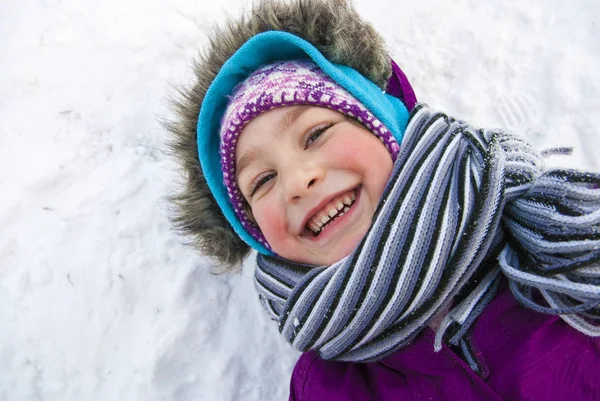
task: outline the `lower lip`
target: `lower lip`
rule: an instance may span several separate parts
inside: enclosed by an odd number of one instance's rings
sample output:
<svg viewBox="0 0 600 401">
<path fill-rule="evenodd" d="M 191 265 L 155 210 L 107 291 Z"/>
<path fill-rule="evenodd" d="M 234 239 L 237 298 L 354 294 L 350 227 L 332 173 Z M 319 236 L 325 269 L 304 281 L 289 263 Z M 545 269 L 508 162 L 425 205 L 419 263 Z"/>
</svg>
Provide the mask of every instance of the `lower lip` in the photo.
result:
<svg viewBox="0 0 600 401">
<path fill-rule="evenodd" d="M 330 237 L 343 225 L 351 219 L 352 219 L 354 215 L 361 197 L 361 186 L 355 188 L 356 196 L 355 202 L 352 205 L 348 211 L 341 216 L 336 218 L 332 223 L 328 224 L 322 232 L 317 236 L 309 235 L 304 237 L 311 241 L 317 242 L 326 240 Z"/>
</svg>

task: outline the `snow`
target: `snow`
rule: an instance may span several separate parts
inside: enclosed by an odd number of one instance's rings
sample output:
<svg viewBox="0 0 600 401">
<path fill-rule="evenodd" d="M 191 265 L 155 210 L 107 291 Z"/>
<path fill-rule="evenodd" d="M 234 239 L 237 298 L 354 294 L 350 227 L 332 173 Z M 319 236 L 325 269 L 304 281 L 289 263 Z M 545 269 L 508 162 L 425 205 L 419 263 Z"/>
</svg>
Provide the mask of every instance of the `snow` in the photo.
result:
<svg viewBox="0 0 600 401">
<path fill-rule="evenodd" d="M 252 285 L 252 257 L 241 274 L 218 276 L 210 274 L 209 261 L 185 246 L 169 225 L 167 196 L 181 181 L 175 164 L 165 153 L 166 133 L 157 118 L 171 116 L 167 100 L 177 86 L 191 82 L 190 62 L 207 40 L 205 35 L 215 21 L 222 21 L 226 13 L 237 14 L 245 2 L 129 0 L 25 0 L 0 2 L 0 304 L 0 400 L 271 400 L 287 398 L 290 374 L 298 354 L 280 339 L 275 325 L 262 312 Z M 487 2 L 472 0 L 426 0 L 411 2 L 392 0 L 356 0 L 358 11 L 377 26 L 390 46 L 392 54 L 408 75 L 420 100 L 475 124 L 506 128 L 522 134 L 539 147 L 574 146 L 574 156 L 555 156 L 550 160 L 569 166 L 599 170 L 600 137 L 594 124 L 600 120 L 600 58 L 596 21 L 600 20 L 600 4 L 595 0 L 546 0 Z"/>
</svg>

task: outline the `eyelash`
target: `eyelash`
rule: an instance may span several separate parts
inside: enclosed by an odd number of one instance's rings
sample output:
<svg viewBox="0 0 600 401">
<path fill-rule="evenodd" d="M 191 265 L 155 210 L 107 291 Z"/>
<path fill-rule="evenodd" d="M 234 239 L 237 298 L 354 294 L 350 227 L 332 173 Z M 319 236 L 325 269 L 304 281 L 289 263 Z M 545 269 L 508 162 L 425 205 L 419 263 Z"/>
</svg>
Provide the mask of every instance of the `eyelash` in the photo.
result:
<svg viewBox="0 0 600 401">
<path fill-rule="evenodd" d="M 327 125 L 320 126 L 308 132 L 306 136 L 305 135 L 304 145 L 304 149 L 306 149 L 320 137 L 321 135 L 335 124 L 334 122 L 329 122 L 325 124 Z"/>
<path fill-rule="evenodd" d="M 304 149 L 306 149 L 313 143 L 318 140 L 321 135 L 335 124 L 334 122 L 328 122 L 326 125 L 318 127 L 308 132 L 303 141 Z M 275 174 L 268 174 L 263 176 L 256 179 L 251 187 L 250 192 L 250 197 L 252 197 L 259 188 L 270 181 Z M 269 177 L 271 179 L 264 180 Z"/>
<path fill-rule="evenodd" d="M 263 176 L 256 179 L 252 185 L 250 191 L 250 197 L 252 197 L 255 193 L 262 185 L 266 184 L 270 180 L 266 180 L 264 179 L 275 175 L 273 174 L 266 174 L 268 175 L 263 175 Z"/>
</svg>

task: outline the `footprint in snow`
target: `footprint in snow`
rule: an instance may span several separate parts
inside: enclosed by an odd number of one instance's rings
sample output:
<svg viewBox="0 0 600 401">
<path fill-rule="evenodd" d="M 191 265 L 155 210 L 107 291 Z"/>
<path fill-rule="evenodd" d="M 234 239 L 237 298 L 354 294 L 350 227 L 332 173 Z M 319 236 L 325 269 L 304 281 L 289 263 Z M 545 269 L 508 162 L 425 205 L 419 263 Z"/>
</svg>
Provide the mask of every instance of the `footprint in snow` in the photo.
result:
<svg viewBox="0 0 600 401">
<path fill-rule="evenodd" d="M 501 128 L 513 133 L 529 138 L 535 142 L 541 139 L 542 134 L 536 129 L 538 126 L 539 111 L 536 102 L 530 97 L 525 94 L 520 93 L 513 96 L 507 96 L 503 95 L 499 97 L 496 103 L 496 112 L 501 123 Z"/>
</svg>

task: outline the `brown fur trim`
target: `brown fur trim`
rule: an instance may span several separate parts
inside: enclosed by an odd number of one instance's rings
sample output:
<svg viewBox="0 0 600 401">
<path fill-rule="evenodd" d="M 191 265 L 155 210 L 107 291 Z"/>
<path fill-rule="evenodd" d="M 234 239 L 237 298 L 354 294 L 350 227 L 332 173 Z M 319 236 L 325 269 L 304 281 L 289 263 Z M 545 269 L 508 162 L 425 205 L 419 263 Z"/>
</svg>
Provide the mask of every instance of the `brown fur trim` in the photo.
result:
<svg viewBox="0 0 600 401">
<path fill-rule="evenodd" d="M 262 32 L 274 30 L 286 31 L 301 37 L 314 45 L 332 62 L 351 66 L 384 90 L 391 73 L 390 60 L 383 40 L 369 23 L 363 21 L 350 4 L 344 0 L 262 0 L 246 15 L 228 22 L 222 27 L 214 29 L 207 48 L 194 64 L 196 82 L 193 86 L 179 91 L 179 99 L 174 102 L 175 120 L 165 123 L 172 136 L 170 146 L 185 175 L 185 183 L 180 193 L 170 198 L 176 208 L 172 221 L 181 232 L 190 238 L 193 245 L 203 254 L 216 258 L 221 264 L 220 272 L 236 270 L 251 249 L 235 233 L 223 215 L 206 182 L 199 164 L 196 141 L 196 128 L 201 105 L 209 86 L 225 62 L 250 38 Z"/>
</svg>

